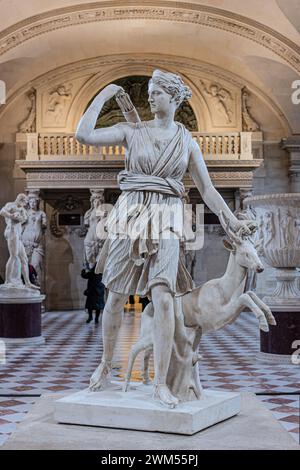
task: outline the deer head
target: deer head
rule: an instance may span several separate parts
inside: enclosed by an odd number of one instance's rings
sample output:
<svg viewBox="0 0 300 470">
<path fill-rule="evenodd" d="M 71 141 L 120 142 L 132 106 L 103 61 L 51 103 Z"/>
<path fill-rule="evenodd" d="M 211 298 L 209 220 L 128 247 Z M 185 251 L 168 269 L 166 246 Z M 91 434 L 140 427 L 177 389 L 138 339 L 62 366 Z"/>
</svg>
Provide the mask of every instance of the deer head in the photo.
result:
<svg viewBox="0 0 300 470">
<path fill-rule="evenodd" d="M 235 257 L 236 263 L 245 268 L 254 271 L 258 273 L 262 272 L 264 268 L 258 254 L 262 240 L 255 242 L 251 239 L 251 236 L 243 236 L 240 232 L 234 233 L 230 227 L 229 222 L 229 218 L 228 220 L 222 211 L 219 217 L 221 225 L 228 236 L 230 240 L 223 240 L 223 243 L 226 249 L 232 253 Z M 252 228 L 252 235 L 256 229 L 257 228 Z"/>
</svg>

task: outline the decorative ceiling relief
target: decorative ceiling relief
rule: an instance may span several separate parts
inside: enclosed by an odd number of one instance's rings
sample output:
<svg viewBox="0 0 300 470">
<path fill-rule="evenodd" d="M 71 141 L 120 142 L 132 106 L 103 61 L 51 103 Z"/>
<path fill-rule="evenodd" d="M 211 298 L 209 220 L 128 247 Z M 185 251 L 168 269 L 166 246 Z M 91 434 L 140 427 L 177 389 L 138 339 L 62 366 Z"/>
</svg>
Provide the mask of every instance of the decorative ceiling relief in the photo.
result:
<svg viewBox="0 0 300 470">
<path fill-rule="evenodd" d="M 226 31 L 254 42 L 270 50 L 288 63 L 297 71 L 300 72 L 300 46 L 275 30 L 259 22 L 238 14 L 207 5 L 198 5 L 187 3 L 153 0 L 140 6 L 124 4 L 123 1 L 106 2 L 102 4 L 88 3 L 51 10 L 19 22 L 4 30 L 0 35 L 0 56 L 28 40 L 38 36 L 58 29 L 92 22 L 135 19 L 168 21 L 194 24 Z"/>
</svg>

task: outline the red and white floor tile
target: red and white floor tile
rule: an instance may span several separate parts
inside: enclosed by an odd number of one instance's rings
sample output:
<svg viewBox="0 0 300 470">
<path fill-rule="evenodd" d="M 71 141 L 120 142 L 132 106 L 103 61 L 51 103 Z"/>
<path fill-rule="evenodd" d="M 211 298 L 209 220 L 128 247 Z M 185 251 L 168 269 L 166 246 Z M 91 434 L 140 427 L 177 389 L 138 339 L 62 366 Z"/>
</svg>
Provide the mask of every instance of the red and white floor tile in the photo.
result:
<svg viewBox="0 0 300 470">
<path fill-rule="evenodd" d="M 102 353 L 101 324 L 85 324 L 86 314 L 80 310 L 71 312 L 50 312 L 43 315 L 43 333 L 46 343 L 35 347 L 25 346 L 19 347 L 7 346 L 5 357 L 0 361 L 0 445 L 6 441 L 40 395 L 49 392 L 79 390 L 87 387 L 92 373 L 98 364 Z M 270 410 L 286 430 L 299 442 L 300 366 L 291 364 L 283 365 L 266 364 L 256 359 L 256 355 L 259 349 L 259 332 L 256 319 L 250 313 L 243 313 L 235 323 L 218 332 L 208 334 L 202 338 L 200 350 L 203 357 L 200 364 L 200 376 L 204 388 L 256 392 L 263 403 Z M 126 370 L 127 358 L 131 345 L 137 338 L 139 333 L 140 313 L 127 310 L 124 317 L 115 359 L 114 374 L 116 378 L 122 379 Z M 133 373 L 133 379 L 140 379 L 140 361 L 138 358 Z"/>
</svg>

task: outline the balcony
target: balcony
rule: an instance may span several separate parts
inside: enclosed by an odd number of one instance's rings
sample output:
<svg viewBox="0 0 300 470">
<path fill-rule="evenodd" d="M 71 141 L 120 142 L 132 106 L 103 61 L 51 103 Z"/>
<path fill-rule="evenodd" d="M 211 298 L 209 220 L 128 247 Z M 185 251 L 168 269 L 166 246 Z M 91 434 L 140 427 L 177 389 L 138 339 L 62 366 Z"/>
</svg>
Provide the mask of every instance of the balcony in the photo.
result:
<svg viewBox="0 0 300 470">
<path fill-rule="evenodd" d="M 26 143 L 26 150 L 23 146 L 23 159 L 28 160 L 52 161 L 76 159 L 84 160 L 123 161 L 125 153 L 125 147 L 116 145 L 110 146 L 96 146 L 80 144 L 75 138 L 74 134 L 42 133 L 32 133 L 30 134 L 19 134 L 18 142 Z M 251 132 L 213 133 L 198 133 L 192 133 L 193 138 L 198 144 L 201 150 L 205 160 L 253 160 Z"/>
<path fill-rule="evenodd" d="M 16 164 L 25 174 L 28 188 L 118 188 L 117 175 L 124 166 L 125 150 L 124 146 L 94 146 L 81 144 L 75 139 L 74 134 L 40 133 L 20 134 L 16 135 Z M 253 170 L 260 166 L 262 162 L 262 133 L 233 132 L 231 133 L 193 133 L 192 135 L 201 149 L 203 155 L 213 183 L 218 188 L 250 188 L 252 184 Z M 192 177 L 187 171 L 184 182 L 187 188 L 195 186 Z"/>
</svg>

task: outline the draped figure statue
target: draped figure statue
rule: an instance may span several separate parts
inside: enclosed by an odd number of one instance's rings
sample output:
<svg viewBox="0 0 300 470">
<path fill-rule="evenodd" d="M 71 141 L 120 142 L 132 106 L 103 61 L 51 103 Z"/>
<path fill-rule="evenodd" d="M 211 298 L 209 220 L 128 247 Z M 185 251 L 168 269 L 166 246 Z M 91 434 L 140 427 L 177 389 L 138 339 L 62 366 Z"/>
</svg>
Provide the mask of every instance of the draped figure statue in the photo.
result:
<svg viewBox="0 0 300 470">
<path fill-rule="evenodd" d="M 149 83 L 149 104 L 154 117 L 151 121 L 132 123 L 126 122 L 107 128 L 94 129 L 103 104 L 122 90 L 119 86 L 109 85 L 97 95 L 81 119 L 77 128 L 76 137 L 81 143 L 93 145 L 122 145 L 126 146 L 125 169 L 119 175 L 118 181 L 122 193 L 108 218 L 106 226 L 108 235 L 99 257 L 97 270 L 103 272 L 103 281 L 109 292 L 103 315 L 103 354 L 101 362 L 91 377 L 90 387 L 92 391 L 106 388 L 122 317 L 123 307 L 129 294 L 147 295 L 152 300 L 154 311 L 154 398 L 169 407 L 175 407 L 180 401 L 174 392 L 175 388 L 167 383 L 175 332 L 177 337 L 182 337 L 175 324 L 177 320 L 175 309 L 175 298 L 193 289 L 193 282 L 180 255 L 180 243 L 183 233 L 183 201 L 185 193 L 182 180 L 188 169 L 208 207 L 216 214 L 224 211 L 233 230 L 250 231 L 244 221 L 237 220 L 211 182 L 205 163 L 198 145 L 184 126 L 174 120 L 175 111 L 182 102 L 191 97 L 191 91 L 178 75 L 155 70 Z"/>
</svg>

